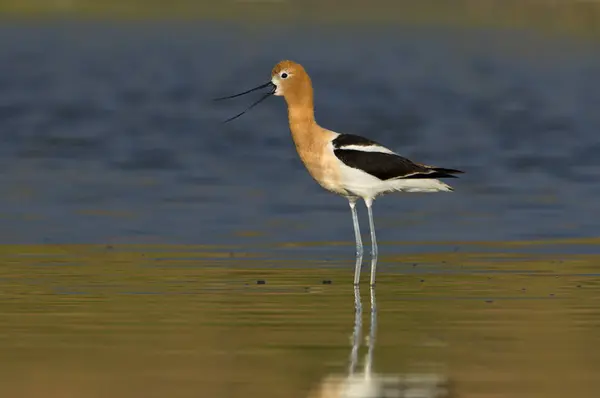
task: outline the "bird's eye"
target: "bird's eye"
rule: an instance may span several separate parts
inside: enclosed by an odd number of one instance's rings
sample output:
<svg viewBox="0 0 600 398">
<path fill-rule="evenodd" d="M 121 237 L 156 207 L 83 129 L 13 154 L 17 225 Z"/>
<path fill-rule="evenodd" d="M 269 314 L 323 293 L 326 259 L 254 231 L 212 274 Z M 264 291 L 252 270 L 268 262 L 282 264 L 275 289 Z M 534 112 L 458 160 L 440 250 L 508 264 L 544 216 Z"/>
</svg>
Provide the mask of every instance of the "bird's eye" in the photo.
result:
<svg viewBox="0 0 600 398">
<path fill-rule="evenodd" d="M 288 77 L 288 74 L 284 72 L 281 74 L 281 78 L 282 78 L 284 79 Z"/>
</svg>

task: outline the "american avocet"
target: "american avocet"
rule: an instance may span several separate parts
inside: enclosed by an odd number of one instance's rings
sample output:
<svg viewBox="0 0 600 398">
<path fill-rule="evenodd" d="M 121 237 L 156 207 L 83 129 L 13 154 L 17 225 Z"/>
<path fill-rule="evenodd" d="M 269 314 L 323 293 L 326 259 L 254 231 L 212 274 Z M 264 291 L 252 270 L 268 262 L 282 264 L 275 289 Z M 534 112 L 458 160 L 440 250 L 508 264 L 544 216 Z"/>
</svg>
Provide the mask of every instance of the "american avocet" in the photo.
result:
<svg viewBox="0 0 600 398">
<path fill-rule="evenodd" d="M 299 156 L 310 174 L 322 187 L 329 191 L 347 198 L 351 209 L 356 242 L 356 259 L 354 285 L 359 283 L 363 252 L 363 247 L 355 204 L 359 197 L 363 199 L 367 208 L 369 220 L 372 246 L 372 254 L 370 283 L 374 286 L 378 251 L 372 209 L 373 200 L 380 195 L 396 191 L 401 192 L 429 192 L 452 191 L 451 187 L 437 179 L 442 178 L 455 178 L 459 170 L 437 167 L 414 162 L 369 139 L 350 134 L 342 134 L 323 128 L 316 123 L 314 115 L 313 89 L 310 77 L 301 65 L 292 61 L 286 60 L 280 62 L 273 68 L 270 81 L 257 87 L 235 95 L 216 99 L 219 100 L 234 98 L 261 89 L 269 88 L 268 92 L 242 112 L 225 121 L 230 121 L 240 116 L 270 96 L 283 96 L 287 104 L 290 130 Z"/>
</svg>

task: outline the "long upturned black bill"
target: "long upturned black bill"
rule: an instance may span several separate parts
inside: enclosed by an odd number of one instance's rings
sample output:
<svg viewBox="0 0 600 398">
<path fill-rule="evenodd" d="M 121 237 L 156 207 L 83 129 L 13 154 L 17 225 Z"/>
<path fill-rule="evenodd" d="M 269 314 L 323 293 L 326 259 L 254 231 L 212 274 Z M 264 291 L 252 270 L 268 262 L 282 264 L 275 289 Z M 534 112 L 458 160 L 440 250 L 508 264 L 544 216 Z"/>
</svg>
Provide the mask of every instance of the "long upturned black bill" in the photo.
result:
<svg viewBox="0 0 600 398">
<path fill-rule="evenodd" d="M 222 100 L 235 98 L 264 88 L 270 87 L 272 89 L 266 93 L 260 98 L 243 111 L 236 115 L 224 121 L 223 123 L 226 123 L 235 119 L 241 116 L 267 98 L 274 94 L 276 90 L 276 86 L 271 82 L 269 82 L 249 90 L 245 91 L 241 93 L 225 97 L 216 98 L 215 101 L 219 101 Z"/>
<path fill-rule="evenodd" d="M 233 95 L 214 99 L 216 101 L 235 98 L 267 87 L 271 87 L 271 88 L 275 89 L 275 85 L 270 81 L 266 83 L 257 87 L 253 88 L 238 94 Z"/>
</svg>

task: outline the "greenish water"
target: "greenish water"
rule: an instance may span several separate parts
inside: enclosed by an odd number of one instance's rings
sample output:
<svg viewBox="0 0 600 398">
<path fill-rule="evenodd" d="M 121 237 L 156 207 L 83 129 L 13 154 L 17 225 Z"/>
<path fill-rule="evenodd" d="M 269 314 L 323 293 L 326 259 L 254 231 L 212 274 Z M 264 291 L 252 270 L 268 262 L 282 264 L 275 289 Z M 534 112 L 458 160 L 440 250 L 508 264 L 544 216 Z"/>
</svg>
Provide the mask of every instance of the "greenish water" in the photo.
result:
<svg viewBox="0 0 600 398">
<path fill-rule="evenodd" d="M 246 0 L 210 1 L 175 0 L 170 2 L 131 0 L 118 1 L 64 0 L 43 1 L 39 0 L 0 0 L 0 11 L 8 18 L 28 18 L 125 19 L 163 19 L 168 18 L 181 19 L 245 21 L 249 23 L 266 22 L 276 24 L 300 21 L 309 21 L 323 23 L 352 22 L 441 25 L 480 27 L 500 27 L 512 29 L 530 29 L 597 37 L 600 32 L 600 3 L 593 1 L 570 0 L 564 1 L 511 0 L 456 0 L 444 1 L 432 0 L 391 2 L 383 0 L 376 0 L 366 3 L 362 1 L 345 1 L 342 7 L 338 1 Z"/>
<path fill-rule="evenodd" d="M 337 396 L 323 382 L 346 376 L 355 322 L 351 262 L 268 258 L 269 249 L 249 251 L 239 247 L 172 246 L 13 245 L 0 247 L 0 353 L 0 397 L 322 397 Z M 377 281 L 377 336 L 373 354 L 373 373 L 389 377 L 419 372 L 447 379 L 454 397 L 466 397 L 595 397 L 600 385 L 597 375 L 600 370 L 600 317 L 598 289 L 598 255 L 510 254 L 515 244 L 472 245 L 468 250 L 388 257 Z M 369 331 L 369 290 L 366 283 L 362 287 L 364 337 Z M 359 360 L 366 354 L 364 343 L 359 352 Z"/>
</svg>

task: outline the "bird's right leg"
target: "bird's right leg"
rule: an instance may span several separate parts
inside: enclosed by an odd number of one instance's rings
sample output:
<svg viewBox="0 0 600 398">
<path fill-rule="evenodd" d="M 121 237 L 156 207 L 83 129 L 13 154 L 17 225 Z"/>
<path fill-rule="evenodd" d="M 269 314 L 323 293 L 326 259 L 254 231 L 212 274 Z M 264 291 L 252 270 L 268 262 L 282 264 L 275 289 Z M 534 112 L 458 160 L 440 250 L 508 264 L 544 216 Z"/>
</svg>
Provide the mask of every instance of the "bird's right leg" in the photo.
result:
<svg viewBox="0 0 600 398">
<path fill-rule="evenodd" d="M 353 224 L 355 234 L 356 244 L 356 261 L 355 266 L 354 285 L 358 285 L 360 280 L 360 273 L 362 264 L 363 252 L 363 247 L 360 230 L 356 208 L 356 204 L 357 198 L 352 198 L 352 197 L 348 199 L 352 214 Z"/>
</svg>

